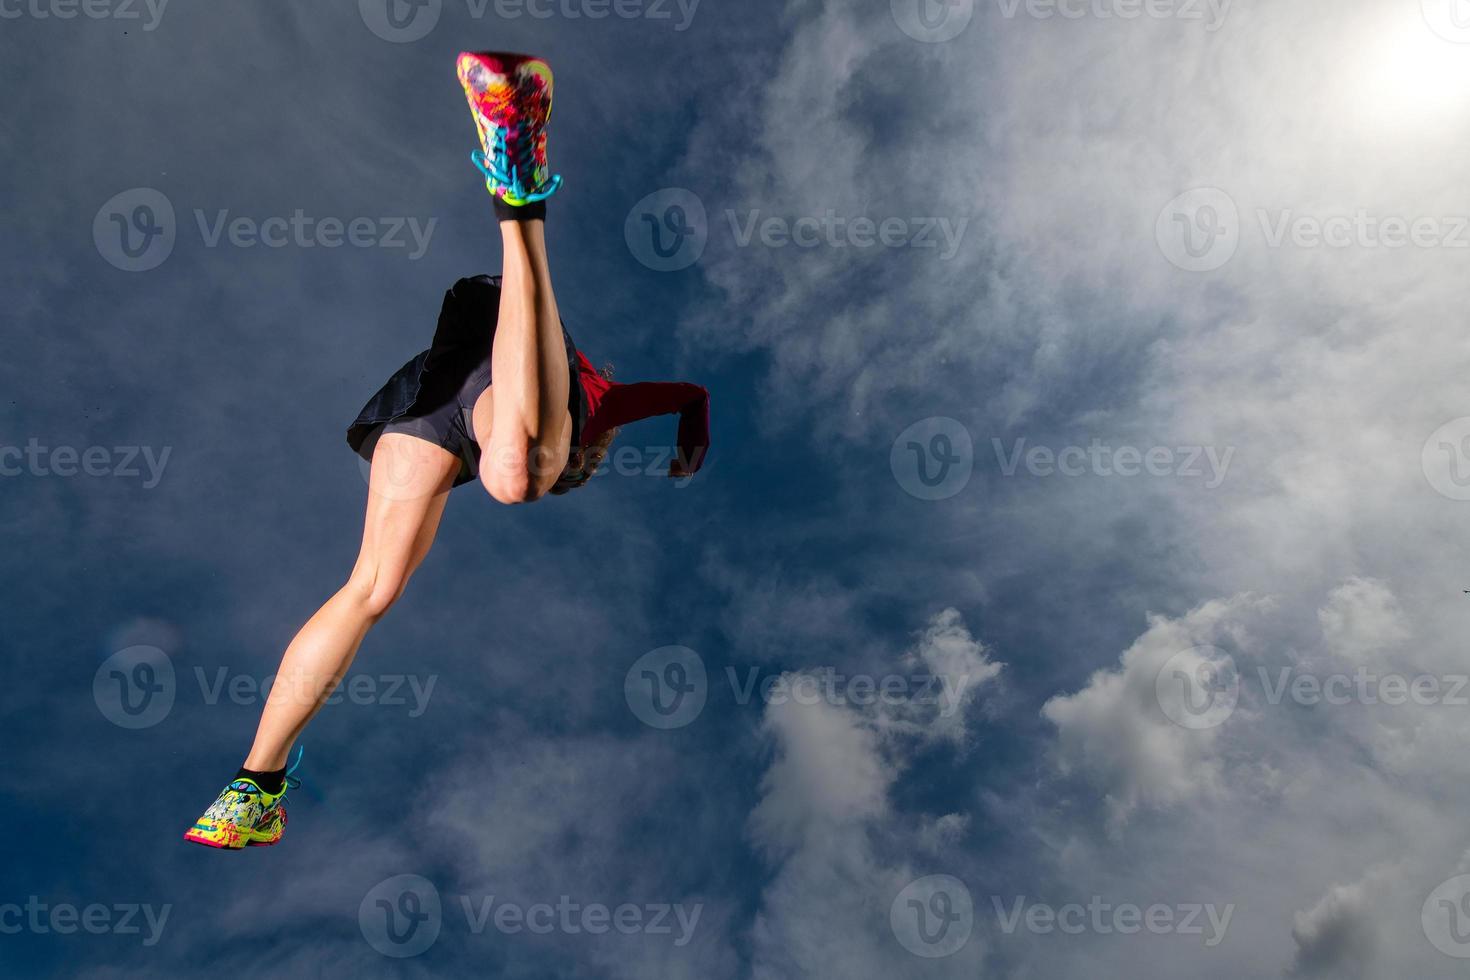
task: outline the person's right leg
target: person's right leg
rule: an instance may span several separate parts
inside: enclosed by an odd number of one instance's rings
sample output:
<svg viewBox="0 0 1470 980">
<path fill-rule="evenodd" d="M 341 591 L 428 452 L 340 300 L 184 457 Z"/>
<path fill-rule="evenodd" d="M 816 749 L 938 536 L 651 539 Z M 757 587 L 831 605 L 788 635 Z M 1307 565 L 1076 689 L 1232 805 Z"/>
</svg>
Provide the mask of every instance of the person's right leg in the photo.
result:
<svg viewBox="0 0 1470 980">
<path fill-rule="evenodd" d="M 403 433 L 389 432 L 382 436 L 373 452 L 366 519 L 360 554 L 348 580 L 301 629 L 286 650 L 244 768 L 266 772 L 284 767 L 292 744 L 345 673 L 366 634 L 402 593 L 410 576 L 427 555 L 461 461 L 458 456 L 431 443 Z"/>
<path fill-rule="evenodd" d="M 379 440 L 373 453 L 367 513 L 360 555 L 347 582 L 300 630 L 283 657 L 245 766 L 253 774 L 233 780 L 183 836 L 187 841 L 218 848 L 276 844 L 285 830 L 284 797 L 289 781 L 280 776 L 291 745 L 345 673 L 366 633 L 402 592 L 408 578 L 428 552 L 461 461 L 457 455 L 407 433 L 389 432 Z"/>
</svg>

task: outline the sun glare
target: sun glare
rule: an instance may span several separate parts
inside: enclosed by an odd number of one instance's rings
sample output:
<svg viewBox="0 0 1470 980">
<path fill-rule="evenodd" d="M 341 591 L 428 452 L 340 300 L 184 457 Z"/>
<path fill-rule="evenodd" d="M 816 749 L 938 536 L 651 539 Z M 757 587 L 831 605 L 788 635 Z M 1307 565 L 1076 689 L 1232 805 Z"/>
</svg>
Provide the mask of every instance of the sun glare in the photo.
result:
<svg viewBox="0 0 1470 980">
<path fill-rule="evenodd" d="M 1396 19 L 1393 24 L 1375 31 L 1359 45 L 1360 56 L 1347 66 L 1358 70 L 1357 98 L 1362 116 L 1376 125 L 1393 124 L 1412 126 L 1433 125 L 1438 122 L 1462 124 L 1470 105 L 1470 45 L 1452 43 L 1439 36 L 1419 18 Z"/>
</svg>

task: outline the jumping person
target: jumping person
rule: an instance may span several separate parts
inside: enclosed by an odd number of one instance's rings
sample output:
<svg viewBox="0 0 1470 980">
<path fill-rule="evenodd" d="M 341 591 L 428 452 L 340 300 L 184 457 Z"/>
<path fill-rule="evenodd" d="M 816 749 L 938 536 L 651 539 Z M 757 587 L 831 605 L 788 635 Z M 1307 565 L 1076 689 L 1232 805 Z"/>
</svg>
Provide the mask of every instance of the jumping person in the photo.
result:
<svg viewBox="0 0 1470 980">
<path fill-rule="evenodd" d="M 369 497 L 360 555 L 345 585 L 313 615 L 287 648 L 243 768 L 183 837 L 218 849 L 275 844 L 285 832 L 285 791 L 300 784 L 286 764 L 292 746 L 346 672 L 366 634 L 403 592 L 406 582 L 430 550 L 450 489 L 478 479 L 494 500 L 515 505 L 584 486 L 599 466 L 620 426 L 649 416 L 679 414 L 678 449 L 668 476 L 686 478 L 699 470 L 708 447 L 708 392 L 691 383 L 616 384 L 577 349 L 560 320 L 544 242 L 545 201 L 562 185 L 546 164 L 546 135 L 554 88 L 550 67 L 540 59 L 506 53 L 461 53 L 456 67 L 479 132 L 481 148 L 471 155 L 494 199 L 504 250 L 503 276 L 460 279 L 446 295 L 431 346 L 394 374 L 369 402 L 347 433 L 350 446 L 370 462 Z"/>
</svg>

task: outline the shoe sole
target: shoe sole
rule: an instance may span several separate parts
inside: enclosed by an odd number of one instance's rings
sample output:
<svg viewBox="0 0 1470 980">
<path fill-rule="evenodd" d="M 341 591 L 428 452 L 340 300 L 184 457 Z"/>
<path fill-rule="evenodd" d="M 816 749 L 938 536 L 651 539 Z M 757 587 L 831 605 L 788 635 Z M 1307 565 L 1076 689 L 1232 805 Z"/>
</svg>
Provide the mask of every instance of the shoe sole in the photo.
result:
<svg viewBox="0 0 1470 980">
<path fill-rule="evenodd" d="M 195 835 L 192 830 L 186 832 L 183 836 L 183 840 L 215 849 L 228 850 L 240 850 L 248 846 L 272 846 L 280 842 L 284 835 L 284 826 L 282 832 L 273 838 L 269 838 L 252 831 L 245 831 L 240 835 L 245 839 L 239 844 L 233 844 L 223 841 L 207 838 L 200 835 Z"/>
<path fill-rule="evenodd" d="M 547 114 L 545 122 L 549 123 L 554 103 L 554 74 L 547 60 L 536 56 L 517 53 L 484 51 L 478 52 L 463 51 L 456 58 L 456 76 L 473 104 L 474 98 L 464 68 L 466 60 L 479 64 L 487 70 L 509 77 L 512 72 L 517 72 L 525 65 L 534 64 L 542 67 L 536 72 L 544 78 L 548 94 Z"/>
<path fill-rule="evenodd" d="M 232 845 L 227 843 L 195 837 L 186 836 L 182 839 L 187 842 L 219 850 L 242 850 L 246 847 L 256 847 L 273 846 L 279 842 L 281 838 L 277 838 L 273 840 L 251 840 L 239 845 Z"/>
</svg>

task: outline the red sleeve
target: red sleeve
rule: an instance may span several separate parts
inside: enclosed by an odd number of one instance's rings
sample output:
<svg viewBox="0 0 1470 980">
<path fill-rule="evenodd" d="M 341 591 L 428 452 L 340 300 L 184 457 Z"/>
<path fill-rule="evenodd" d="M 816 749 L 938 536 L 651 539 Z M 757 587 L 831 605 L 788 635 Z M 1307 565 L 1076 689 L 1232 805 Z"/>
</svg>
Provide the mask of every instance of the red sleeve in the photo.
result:
<svg viewBox="0 0 1470 980">
<path fill-rule="evenodd" d="M 652 417 L 676 413 L 680 415 L 677 438 L 679 458 L 687 473 L 694 474 L 702 466 L 709 447 L 709 395 L 705 388 L 696 384 L 680 382 L 642 382 L 630 384 L 612 384 L 602 397 L 597 410 L 588 423 L 586 441 L 591 441 L 608 429 Z"/>
</svg>

